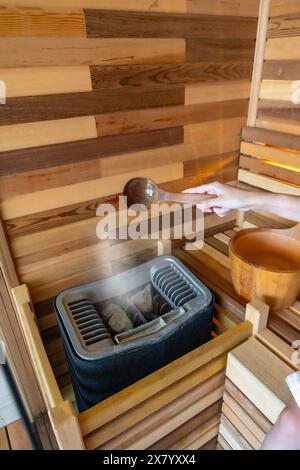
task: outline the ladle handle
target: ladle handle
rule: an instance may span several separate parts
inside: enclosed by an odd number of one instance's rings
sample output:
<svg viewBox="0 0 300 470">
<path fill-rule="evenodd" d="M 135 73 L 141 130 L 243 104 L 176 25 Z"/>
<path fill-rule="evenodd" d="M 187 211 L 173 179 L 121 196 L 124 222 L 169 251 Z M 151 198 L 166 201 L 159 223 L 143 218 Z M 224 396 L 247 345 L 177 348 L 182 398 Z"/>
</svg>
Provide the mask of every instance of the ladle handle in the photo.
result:
<svg viewBox="0 0 300 470">
<path fill-rule="evenodd" d="M 169 201 L 183 203 L 194 205 L 195 205 L 205 200 L 216 198 L 216 195 L 200 194 L 194 193 L 196 194 L 182 193 L 172 193 L 161 191 L 159 195 L 159 200 Z"/>
</svg>

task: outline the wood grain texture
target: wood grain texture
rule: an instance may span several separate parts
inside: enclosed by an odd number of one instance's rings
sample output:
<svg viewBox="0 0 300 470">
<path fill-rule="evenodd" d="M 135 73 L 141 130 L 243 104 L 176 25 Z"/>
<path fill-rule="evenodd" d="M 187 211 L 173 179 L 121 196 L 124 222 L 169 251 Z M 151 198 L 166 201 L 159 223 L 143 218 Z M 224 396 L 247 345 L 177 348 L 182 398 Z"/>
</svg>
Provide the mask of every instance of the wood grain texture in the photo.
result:
<svg viewBox="0 0 300 470">
<path fill-rule="evenodd" d="M 254 40 L 233 38 L 222 39 L 218 38 L 212 39 L 192 39 L 188 38 L 186 41 L 186 58 L 187 62 L 196 62 L 209 61 L 213 62 L 242 61 L 253 61 L 255 42 Z"/>
<path fill-rule="evenodd" d="M 292 37 L 286 38 L 272 38 L 267 40 L 265 55 L 265 60 L 300 60 L 300 35 Z"/>
<path fill-rule="evenodd" d="M 247 80 L 229 80 L 231 81 L 205 84 L 190 84 L 185 87 L 185 105 L 216 102 L 223 102 L 227 100 L 231 101 L 236 100 L 249 99 L 251 82 Z"/>
<path fill-rule="evenodd" d="M 85 18 L 83 12 L 73 10 L 68 12 L 50 12 L 45 10 L 31 9 L 26 8 L 22 9 L 0 9 L 0 37 L 55 37 L 59 36 L 64 37 L 86 37 Z"/>
<path fill-rule="evenodd" d="M 266 118 L 260 117 L 256 120 L 256 126 L 265 129 L 276 131 L 283 132 L 296 135 L 300 135 L 300 129 L 299 124 L 297 121 L 289 120 L 273 117 L 269 117 L 267 116 Z"/>
<path fill-rule="evenodd" d="M 97 137 L 96 124 L 94 116 L 86 116 L 82 117 L 48 121 L 44 121 L 33 123 L 18 124 L 6 126 L 0 126 L 0 152 L 20 149 L 38 147 L 53 144 L 92 139 Z"/>
<path fill-rule="evenodd" d="M 288 101 L 293 102 L 293 99 L 296 99 L 296 97 L 294 81 L 290 80 L 264 80 L 261 82 L 260 95 L 260 100 L 267 100 Z"/>
<path fill-rule="evenodd" d="M 12 97 L 33 96 L 66 93 L 91 91 L 92 87 L 89 66 L 76 66 L 74 67 L 44 67 L 20 68 L 0 69 L 0 77 L 6 84 L 6 98 Z"/>
<path fill-rule="evenodd" d="M 272 16 L 289 15 L 300 13 L 300 8 L 298 0 L 272 0 L 270 11 L 270 15 Z"/>
<path fill-rule="evenodd" d="M 66 10 L 72 11 L 85 8 L 95 8 L 112 10 L 124 10 L 124 0 L 64 0 L 63 6 L 61 0 L 1 0 L 1 5 L 8 7 L 44 8 L 49 11 Z M 126 10 L 135 11 L 150 11 L 173 12 L 186 12 L 187 7 L 186 0 L 157 0 L 154 4 L 152 0 L 126 0 Z"/>
<path fill-rule="evenodd" d="M 270 18 L 268 25 L 268 38 L 276 38 L 285 37 L 283 38 L 294 36 L 300 36 L 300 6 L 298 15 L 280 16 Z"/>
<path fill-rule="evenodd" d="M 14 422 L 7 426 L 7 431 L 9 439 L 11 450 L 32 450 L 32 447 L 30 443 L 29 439 L 22 422 L 21 420 L 18 420 Z"/>
<path fill-rule="evenodd" d="M 210 82 L 250 78 L 252 69 L 250 61 L 233 61 L 213 63 L 207 60 L 207 62 L 174 64 L 138 65 L 106 66 L 90 66 L 93 89 L 129 87 L 134 86 L 160 86 L 163 84 L 185 84 L 197 82 Z"/>
<path fill-rule="evenodd" d="M 93 10 L 85 9 L 85 14 L 87 33 L 87 38 L 129 38 L 205 38 L 216 38 L 220 39 L 233 38 L 251 39 L 255 37 L 256 33 L 256 19 L 250 18 L 240 18 L 216 16 L 200 15 L 149 13 L 140 13 Z"/>
<path fill-rule="evenodd" d="M 183 142 L 183 129 L 180 127 L 150 131 L 134 135 L 132 134 L 91 139 L 75 142 L 23 149 L 0 153 L 0 175 L 21 173 L 26 171 L 59 166 L 79 162 L 87 161 L 119 153 L 121 148 L 124 153 L 137 150 L 176 144 Z"/>
<path fill-rule="evenodd" d="M 282 339 L 270 330 L 267 328 L 259 334 L 257 338 L 267 347 L 272 351 L 282 360 L 286 363 L 292 368 L 296 370 L 300 370 L 300 366 L 296 362 L 292 360 L 295 349 L 294 349 Z"/>
<path fill-rule="evenodd" d="M 294 121 L 299 121 L 300 117 L 300 109 L 298 104 L 294 104 L 290 101 L 268 100 L 260 100 L 258 108 L 258 118 L 262 119 L 275 118 L 283 119 L 288 122 L 289 120 Z M 298 91 L 295 95 L 295 98 L 298 94 Z"/>
<path fill-rule="evenodd" d="M 103 90 L 94 90 L 90 92 L 80 93 L 72 93 L 24 97 L 8 98 L 5 104 L 0 107 L 0 125 L 6 125 L 76 117 L 100 114 L 100 113 L 113 112 L 128 109 L 134 109 L 147 106 L 151 107 L 184 104 L 184 87 L 179 85 L 162 85 L 160 89 L 153 87 L 138 88 L 133 87 L 125 91 L 121 89 Z"/>
<path fill-rule="evenodd" d="M 187 5 L 187 11 L 190 13 L 197 13 L 199 14 L 229 16 L 236 17 L 234 16 L 242 17 L 258 17 L 259 7 L 259 0 L 253 0 L 250 2 L 246 2 L 238 0 L 188 0 Z"/>
<path fill-rule="evenodd" d="M 242 138 L 249 141 L 256 142 L 260 142 L 265 144 L 293 150 L 300 150 L 300 137 L 292 135 L 282 132 L 276 132 L 268 130 L 256 128 L 246 127 L 242 131 Z"/>
<path fill-rule="evenodd" d="M 221 418 L 220 433 L 226 440 L 232 448 L 234 450 L 253 450 L 252 446 L 248 442 L 239 430 L 234 426 L 230 420 L 228 420 L 226 416 L 222 413 Z"/>
<path fill-rule="evenodd" d="M 237 118 L 242 120 L 242 117 L 247 115 L 247 108 L 248 104 L 247 100 L 235 100 L 216 103 L 212 102 L 192 105 L 159 107 L 155 108 L 148 108 L 96 115 L 97 132 L 99 136 L 133 133 L 146 130 L 157 129 L 182 125 L 211 122 L 220 120 L 220 116 L 225 120 Z"/>
<path fill-rule="evenodd" d="M 2 427 L 1 429 L 0 427 L 0 450 L 10 450 L 10 446 L 8 438 L 7 431 L 6 427 Z"/>
<path fill-rule="evenodd" d="M 247 170 L 239 169 L 238 173 L 238 177 L 239 181 L 241 181 L 250 185 L 259 187 L 259 188 L 278 193 L 296 195 L 300 195 L 300 187 L 295 185 L 283 182 L 274 178 L 258 174 L 253 173 Z"/>
<path fill-rule="evenodd" d="M 115 64 L 113 65 L 128 64 L 147 64 L 181 62 L 185 61 L 185 41 L 182 39 L 140 39 L 136 38 L 108 39 L 64 38 L 41 38 L 37 40 L 33 38 L 0 38 L 0 67 L 20 67 L 53 66 L 104 65 Z"/>
<path fill-rule="evenodd" d="M 230 422 L 241 434 L 254 450 L 259 450 L 263 441 L 265 436 L 261 436 L 256 428 L 251 429 L 251 421 L 247 420 L 247 414 L 243 415 L 243 411 L 240 410 L 240 408 L 234 408 L 234 410 L 231 408 L 234 406 L 232 402 L 230 402 L 231 407 L 225 400 L 222 407 L 222 413 Z M 259 435 L 260 439 L 257 439 Z"/>
<path fill-rule="evenodd" d="M 297 171 L 293 171 L 286 168 L 272 164 L 250 157 L 241 155 L 240 160 L 239 167 L 257 173 L 275 178 L 300 186 L 300 169 Z M 299 166 L 300 164 L 300 154 L 299 156 Z"/>
<path fill-rule="evenodd" d="M 120 175 L 83 182 L 71 185 L 28 194 L 7 199 L 0 204 L 3 220 L 8 220 L 14 218 L 41 212 L 81 202 L 83 192 L 88 200 L 122 192 L 125 183 L 130 179 L 137 176 L 143 176 L 148 177 L 159 183 L 166 181 L 183 178 L 183 163 L 174 163 L 176 164 L 167 165 L 129 173 L 124 173 Z"/>
<path fill-rule="evenodd" d="M 184 142 L 190 142 L 203 141 L 206 139 L 211 139 L 215 137 L 224 138 L 230 135 L 240 135 L 242 127 L 246 120 L 246 117 L 237 117 L 237 118 L 217 120 L 215 121 L 210 121 L 194 124 L 184 125 Z"/>
<path fill-rule="evenodd" d="M 272 80 L 298 80 L 300 77 L 300 62 L 292 60 L 272 60 L 264 62 L 263 73 L 263 79 Z"/>
</svg>

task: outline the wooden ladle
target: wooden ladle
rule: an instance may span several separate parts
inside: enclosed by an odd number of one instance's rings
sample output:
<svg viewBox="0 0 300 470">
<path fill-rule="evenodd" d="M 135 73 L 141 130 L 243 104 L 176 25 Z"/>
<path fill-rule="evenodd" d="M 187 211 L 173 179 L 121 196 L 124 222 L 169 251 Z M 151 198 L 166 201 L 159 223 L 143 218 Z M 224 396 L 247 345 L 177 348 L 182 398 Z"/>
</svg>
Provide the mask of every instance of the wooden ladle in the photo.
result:
<svg viewBox="0 0 300 470">
<path fill-rule="evenodd" d="M 180 193 L 172 193 L 164 191 L 151 180 L 147 178 L 137 177 L 128 181 L 125 186 L 122 194 L 127 197 L 127 206 L 129 207 L 135 204 L 142 205 L 149 209 L 153 203 L 154 204 L 165 201 L 184 203 L 194 205 L 204 200 L 216 197 L 215 195 L 194 194 Z"/>
</svg>

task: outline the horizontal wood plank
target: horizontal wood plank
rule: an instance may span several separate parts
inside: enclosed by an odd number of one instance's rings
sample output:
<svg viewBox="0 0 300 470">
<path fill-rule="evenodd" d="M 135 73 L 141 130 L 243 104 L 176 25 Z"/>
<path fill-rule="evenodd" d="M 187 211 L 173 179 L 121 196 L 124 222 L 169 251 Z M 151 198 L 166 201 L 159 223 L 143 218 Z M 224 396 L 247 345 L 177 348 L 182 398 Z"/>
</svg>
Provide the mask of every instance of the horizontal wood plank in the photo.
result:
<svg viewBox="0 0 300 470">
<path fill-rule="evenodd" d="M 300 135 L 300 128 L 298 122 L 296 121 L 289 120 L 271 117 L 267 117 L 265 118 L 261 117 L 256 119 L 256 126 L 260 128 L 276 131 L 281 132 L 283 132 L 296 135 Z"/>
<path fill-rule="evenodd" d="M 242 138 L 245 140 L 255 142 L 260 142 L 269 145 L 276 146 L 289 149 L 298 150 L 300 149 L 300 137 L 292 135 L 282 132 L 276 132 L 268 130 L 251 127 L 245 127 L 242 131 Z"/>
<path fill-rule="evenodd" d="M 300 35 L 292 37 L 284 38 L 272 38 L 267 40 L 265 52 L 265 60 L 300 60 Z"/>
<path fill-rule="evenodd" d="M 183 129 L 180 127 L 149 131 L 144 133 L 115 136 L 111 136 L 75 142 L 23 149 L 0 153 L 0 175 L 5 175 L 26 172 L 32 170 L 41 169 L 96 159 L 103 157 L 120 153 L 120 149 L 125 153 L 132 151 L 149 148 L 166 146 L 183 142 Z"/>
<path fill-rule="evenodd" d="M 34 38 L 0 38 L 0 67 L 23 67 L 46 66 L 67 66 L 90 65 L 147 64 L 181 62 L 185 62 L 185 41 L 181 39 L 146 39 L 132 38 L 104 39 L 68 38 L 40 38 L 38 41 Z"/>
<path fill-rule="evenodd" d="M 244 142 L 242 142 L 241 147 L 241 152 L 246 155 L 254 157 L 261 160 L 265 160 L 284 165 L 288 165 L 295 168 L 300 168 L 300 154 L 286 151 L 268 146 L 264 145 L 260 145 Z"/>
<path fill-rule="evenodd" d="M 250 79 L 252 67 L 250 61 L 233 61 L 213 63 L 210 61 L 205 62 L 176 64 L 136 65 L 108 66 L 91 66 L 91 73 L 93 89 L 112 88 L 118 88 L 136 86 L 160 86 L 163 84 L 185 84 L 197 82 L 210 82 L 230 80 Z"/>
<path fill-rule="evenodd" d="M 241 155 L 240 160 L 239 167 L 257 173 L 268 176 L 285 181 L 289 183 L 295 184 L 300 186 L 300 169 L 297 171 L 293 171 L 286 168 L 282 168 L 282 166 L 279 166 L 250 157 Z M 299 166 L 300 164 L 300 154 L 299 156 Z"/>
<path fill-rule="evenodd" d="M 299 121 L 300 115 L 300 108 L 298 102 L 298 97 L 299 93 L 296 89 L 293 95 L 295 100 L 294 103 L 291 101 L 267 100 L 260 100 L 258 107 L 258 114 L 257 114 L 260 119 L 273 118 L 278 118 L 286 120 L 286 122 L 290 121 Z"/>
<path fill-rule="evenodd" d="M 247 2 L 238 0 L 188 0 L 187 5 L 187 11 L 190 13 L 197 13 L 199 14 L 229 16 L 258 17 L 259 9 L 259 0 L 251 0 L 251 2 Z"/>
<path fill-rule="evenodd" d="M 186 41 L 186 58 L 187 62 L 196 62 L 209 61 L 213 62 L 236 61 L 253 61 L 255 45 L 255 41 L 250 39 L 229 38 L 225 39 L 216 38 L 214 39 L 199 38 L 195 39 L 188 38 Z"/>
<path fill-rule="evenodd" d="M 273 18 L 273 16 L 288 15 L 292 15 L 296 13 L 300 13 L 300 8 L 298 0 L 272 0 L 270 8 L 270 14 Z"/>
<path fill-rule="evenodd" d="M 13 150 L 36 147 L 82 140 L 92 139 L 97 137 L 96 123 L 94 116 L 83 116 L 83 117 L 44 121 L 33 123 L 18 124 L 5 126 L 0 126 L 0 151 L 3 152 Z"/>
<path fill-rule="evenodd" d="M 45 10 L 24 8 L 20 9 L 0 9 L 0 37 L 55 37 L 59 36 L 66 37 L 86 37 L 85 17 L 82 11 L 74 11 L 74 10 L 62 12 L 53 12 Z"/>
<path fill-rule="evenodd" d="M 92 86 L 89 68 L 88 66 L 78 66 L 73 67 L 44 67 L 0 69 L 0 77 L 6 84 L 6 98 L 14 97 L 48 95 L 54 94 L 83 92 L 92 90 Z"/>
<path fill-rule="evenodd" d="M 238 180 L 253 186 L 256 186 L 263 189 L 274 192 L 279 193 L 295 195 L 300 195 L 300 187 L 295 185 L 289 184 L 276 179 L 258 174 L 251 173 L 251 172 L 246 170 L 240 169 L 238 172 Z"/>
<path fill-rule="evenodd" d="M 255 38 L 257 22 L 255 18 L 245 18 L 241 17 L 237 18 L 225 16 L 192 15 L 180 14 L 147 13 L 137 12 L 136 13 L 121 11 L 123 12 L 94 10 L 86 9 L 85 12 L 87 35 L 90 38 L 134 38 L 206 38 L 216 38 L 220 39 L 231 38 L 237 38 L 250 39 Z"/>
<path fill-rule="evenodd" d="M 139 88 L 132 87 L 126 90 L 119 89 L 105 90 L 94 90 L 89 92 L 77 93 L 70 93 L 49 95 L 8 98 L 5 104 L 1 105 L 0 110 L 0 125 L 18 124 L 28 122 L 33 122 L 77 117 L 137 108 L 184 104 L 184 87 L 180 85 L 162 85 L 159 89 L 152 87 Z"/>
<path fill-rule="evenodd" d="M 249 99 L 251 82 L 247 80 L 229 80 L 231 81 L 203 84 L 188 84 L 185 88 L 185 105 L 207 103 L 214 103 L 227 101 Z"/>
<path fill-rule="evenodd" d="M 293 102 L 293 100 L 296 100 L 296 95 L 294 81 L 290 80 L 263 80 L 261 84 L 260 92 L 260 96 L 259 96 L 261 100 L 267 100 L 288 101 Z"/>
<path fill-rule="evenodd" d="M 279 38 L 283 37 L 284 38 L 294 36 L 300 36 L 300 6 L 299 9 L 299 15 L 279 16 L 275 17 L 271 17 L 268 24 L 268 38 Z"/>
<path fill-rule="evenodd" d="M 247 116 L 248 100 L 234 100 L 232 101 L 202 103 L 193 105 L 175 106 L 169 106 L 153 108 L 146 108 L 135 110 L 122 111 L 115 113 L 109 113 L 96 115 L 97 130 L 99 136 L 133 133 L 146 130 L 157 129 L 182 125 L 190 125 L 190 124 L 215 122 L 219 120 L 221 115 L 225 122 L 230 119 L 245 119 L 241 117 Z"/>
<path fill-rule="evenodd" d="M 271 60 L 269 61 L 265 61 L 263 68 L 263 79 L 272 80 L 299 80 L 300 76 L 300 61 L 290 60 Z"/>
</svg>

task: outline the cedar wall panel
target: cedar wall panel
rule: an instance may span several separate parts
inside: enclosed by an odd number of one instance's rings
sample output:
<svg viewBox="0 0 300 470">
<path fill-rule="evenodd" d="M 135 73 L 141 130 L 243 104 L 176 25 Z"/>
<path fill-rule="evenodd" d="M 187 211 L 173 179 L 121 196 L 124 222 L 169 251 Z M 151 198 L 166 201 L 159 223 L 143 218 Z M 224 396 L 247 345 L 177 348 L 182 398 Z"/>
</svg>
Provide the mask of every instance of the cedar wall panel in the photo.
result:
<svg viewBox="0 0 300 470">
<path fill-rule="evenodd" d="M 101 201 L 117 206 L 117 197 L 128 179 L 138 175 L 151 177 L 168 189 L 177 191 L 214 179 L 228 181 L 236 178 L 240 132 L 246 121 L 258 14 L 258 1 L 222 0 L 42 0 L 0 0 L 0 79 L 5 81 L 7 92 L 6 104 L 0 105 L 0 208 L 20 279 L 28 284 L 35 305 L 39 323 L 48 353 L 61 387 L 68 387 L 69 377 L 53 313 L 52 298 L 64 288 L 109 276 L 121 270 L 142 262 L 156 255 L 156 242 L 149 240 L 118 243 L 98 240 L 96 236 L 96 209 Z M 286 22 L 282 22 L 280 28 L 286 28 Z"/>
</svg>

